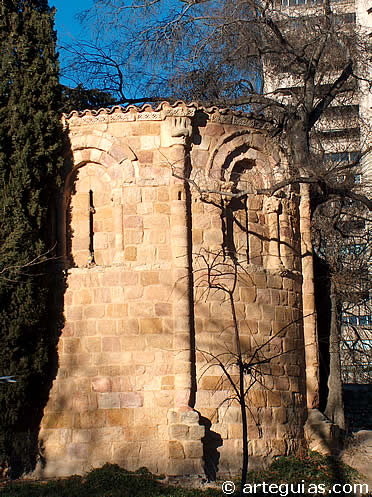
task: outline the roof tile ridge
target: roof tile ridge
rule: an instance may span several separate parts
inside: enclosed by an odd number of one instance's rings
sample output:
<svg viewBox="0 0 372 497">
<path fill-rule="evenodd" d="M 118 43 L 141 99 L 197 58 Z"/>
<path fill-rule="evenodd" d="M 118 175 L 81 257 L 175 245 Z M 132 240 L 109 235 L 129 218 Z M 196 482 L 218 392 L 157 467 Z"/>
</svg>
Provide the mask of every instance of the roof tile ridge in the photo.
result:
<svg viewBox="0 0 372 497">
<path fill-rule="evenodd" d="M 224 115 L 229 114 L 235 116 L 254 117 L 254 113 L 241 110 L 234 110 L 228 107 L 220 107 L 217 105 L 206 105 L 200 102 L 196 101 L 187 102 L 183 100 L 176 100 L 172 102 L 164 100 L 155 105 L 149 103 L 145 103 L 140 106 L 132 104 L 126 105 L 126 106 L 118 104 L 110 107 L 95 109 L 87 109 L 80 111 L 74 110 L 69 113 L 63 113 L 63 117 L 67 120 L 69 120 L 73 117 L 81 118 L 85 116 L 96 116 L 102 114 L 111 115 L 115 113 L 121 113 L 125 114 L 131 112 L 139 113 L 148 112 L 160 112 L 164 110 L 164 108 L 174 108 L 182 106 L 189 108 L 195 108 L 195 110 L 203 111 L 209 114 L 220 114 Z"/>
</svg>

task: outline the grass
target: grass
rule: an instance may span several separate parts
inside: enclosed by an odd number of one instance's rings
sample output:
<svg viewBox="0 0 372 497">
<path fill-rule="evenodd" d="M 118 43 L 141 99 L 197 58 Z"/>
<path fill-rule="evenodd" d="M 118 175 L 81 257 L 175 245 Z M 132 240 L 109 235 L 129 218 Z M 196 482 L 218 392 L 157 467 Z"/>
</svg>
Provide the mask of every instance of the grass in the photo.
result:
<svg viewBox="0 0 372 497">
<path fill-rule="evenodd" d="M 116 465 L 105 464 L 102 468 L 94 470 L 84 477 L 76 476 L 60 480 L 55 480 L 44 483 L 33 483 L 22 481 L 8 483 L 0 492 L 1 497 L 220 497 L 222 493 L 210 488 L 208 493 L 202 491 L 174 487 L 162 484 L 157 477 L 151 474 L 145 467 L 133 472 L 127 471 Z"/>
<path fill-rule="evenodd" d="M 335 483 L 348 483 L 356 481 L 358 477 L 358 472 L 349 466 L 330 456 L 325 456 L 315 452 L 310 451 L 303 457 L 278 457 L 272 464 L 269 469 L 257 472 L 248 472 L 247 482 L 253 482 L 262 481 L 276 483 L 298 483 L 303 481 L 306 484 L 325 484 L 328 488 Z"/>
<path fill-rule="evenodd" d="M 93 470 L 85 476 L 74 476 L 61 480 L 56 480 L 45 482 L 32 482 L 20 481 L 7 483 L 0 491 L 1 497 L 220 497 L 224 495 L 220 489 L 209 488 L 205 490 L 188 489 L 166 485 L 160 482 L 158 477 L 151 474 L 145 467 L 135 472 L 129 472 L 116 465 L 105 464 L 102 468 Z M 358 475 L 356 471 L 346 465 L 336 462 L 333 458 L 324 456 L 310 451 L 305 457 L 281 457 L 275 460 L 268 470 L 248 473 L 248 483 L 258 483 L 262 482 L 279 484 L 284 483 L 324 484 L 328 487 L 334 483 L 355 481 Z"/>
</svg>

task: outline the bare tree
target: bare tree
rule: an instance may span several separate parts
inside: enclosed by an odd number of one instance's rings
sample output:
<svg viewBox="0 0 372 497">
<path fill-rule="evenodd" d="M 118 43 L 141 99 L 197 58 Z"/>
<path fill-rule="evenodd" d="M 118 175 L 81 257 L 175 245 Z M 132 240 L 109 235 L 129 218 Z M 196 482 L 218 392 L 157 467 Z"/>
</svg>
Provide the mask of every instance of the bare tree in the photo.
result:
<svg viewBox="0 0 372 497">
<path fill-rule="evenodd" d="M 357 188 L 335 182 L 335 169 L 323 160 L 325 150 L 319 147 L 318 135 L 325 114 L 340 105 L 351 105 L 355 96 L 362 90 L 368 92 L 371 81 L 371 39 L 329 0 L 306 6 L 306 12 L 286 7 L 279 2 L 258 0 L 190 1 L 149 0 L 125 2 L 121 0 L 97 0 L 91 10 L 82 14 L 82 22 L 92 30 L 91 40 L 64 47 L 71 55 L 66 72 L 77 82 L 109 91 L 116 97 L 118 103 L 135 103 L 163 99 L 197 99 L 205 104 L 242 108 L 254 114 L 288 152 L 293 167 L 288 182 L 306 182 L 314 184 L 326 199 L 331 195 L 345 196 L 363 202 L 372 210 L 372 201 Z M 359 147 L 361 154 L 357 160 L 342 164 L 344 173 L 353 174 L 368 147 L 366 135 Z"/>
<path fill-rule="evenodd" d="M 212 353 L 207 350 L 196 349 L 205 362 L 202 368 L 202 377 L 211 368 L 218 366 L 221 371 L 221 386 L 227 384 L 231 392 L 230 396 L 226 397 L 223 402 L 230 406 L 234 401 L 239 404 L 242 422 L 242 438 L 243 444 L 240 495 L 244 496 L 244 489 L 247 481 L 248 461 L 248 426 L 247 413 L 250 409 L 248 401 L 248 395 L 253 386 L 259 384 L 263 389 L 267 389 L 265 378 L 271 375 L 271 362 L 284 354 L 292 351 L 274 353 L 269 347 L 279 337 L 285 337 L 288 328 L 294 323 L 290 323 L 274 333 L 262 343 L 257 343 L 249 349 L 243 346 L 236 306 L 237 296 L 240 285 L 244 285 L 250 276 L 239 261 L 240 256 L 244 262 L 246 254 L 235 253 L 232 257 L 226 257 L 223 250 L 216 252 L 210 250 L 202 249 L 194 257 L 195 261 L 194 278 L 195 288 L 201 290 L 199 299 L 207 301 L 210 294 L 218 295 L 222 298 L 221 302 L 229 303 L 234 340 L 232 350 L 228 348 L 220 353 Z"/>
<path fill-rule="evenodd" d="M 56 261 L 57 257 L 54 255 L 56 246 L 55 244 L 53 247 L 45 252 L 38 255 L 34 258 L 30 260 L 23 264 L 17 265 L 4 265 L 0 266 L 0 278 L 6 282 L 15 283 L 19 280 L 16 279 L 20 277 L 30 277 L 29 273 L 27 272 L 30 267 L 35 268 L 45 266 L 45 263 L 52 261 Z M 31 277 L 40 276 L 37 272 Z"/>
<path fill-rule="evenodd" d="M 363 205 L 357 205 L 344 200 L 333 200 L 319 206 L 316 210 L 313 217 L 313 240 L 315 249 L 318 255 L 324 259 L 328 265 L 330 286 L 331 317 L 329 341 L 330 362 L 328 384 L 328 396 L 325 414 L 341 428 L 345 429 L 342 395 L 343 372 L 343 368 L 350 367 L 350 359 L 355 369 L 365 367 L 370 360 L 370 335 L 367 330 L 360 325 L 360 317 L 361 311 L 365 321 L 370 313 L 370 305 L 371 281 L 370 274 L 372 249 L 371 244 L 371 217 Z M 355 362 L 358 358 L 360 362 Z"/>
<path fill-rule="evenodd" d="M 331 195 L 328 201 L 323 195 L 319 198 L 315 195 L 315 205 L 312 218 L 312 231 L 314 248 L 318 256 L 326 262 L 328 269 L 327 279 L 330 287 L 330 326 L 328 338 L 329 342 L 328 394 L 325 415 L 342 429 L 345 429 L 342 390 L 342 369 L 340 349 L 349 347 L 349 358 L 351 357 L 350 342 L 350 331 L 353 331 L 353 359 L 363 358 L 364 362 L 370 359 L 370 334 L 368 330 L 361 334 L 356 326 L 349 327 L 349 336 L 345 336 L 343 323 L 348 318 L 350 324 L 359 319 L 360 309 L 364 309 L 364 315 L 366 319 L 370 303 L 371 281 L 370 277 L 371 259 L 371 239 L 370 235 L 371 217 L 368 209 L 365 204 L 351 201 L 350 199 Z M 200 178 L 186 178 L 176 165 L 173 165 L 173 174 L 176 178 L 185 180 L 205 201 L 210 202 L 213 197 L 219 197 L 225 199 L 220 205 L 228 205 L 235 200 L 243 199 L 253 193 L 270 195 L 289 184 L 285 181 L 276 185 L 271 189 L 257 189 L 253 192 L 252 185 L 247 189 L 220 189 L 218 184 L 207 183 Z M 341 184 L 354 182 L 354 177 L 346 176 L 343 163 L 334 161 L 329 167 L 337 182 Z M 358 364 L 354 362 L 354 367 L 358 369 Z"/>
<path fill-rule="evenodd" d="M 68 70 L 76 80 L 114 93 L 119 104 L 183 98 L 200 100 L 205 105 L 243 109 L 256 119 L 285 150 L 290 160 L 291 167 L 286 178 L 266 193 L 274 194 L 288 185 L 307 183 L 312 187 L 313 231 L 320 241 L 319 250 L 330 268 L 332 295 L 330 336 L 331 360 L 330 391 L 335 393 L 339 407 L 342 398 L 339 360 L 340 326 L 338 316 L 345 297 L 339 279 L 340 256 L 342 249 L 340 226 L 346 223 L 344 209 L 350 202 L 361 210 L 363 218 L 372 211 L 372 201 L 366 184 L 361 185 L 353 179 L 361 173 L 363 160 L 370 151 L 371 136 L 369 118 L 354 111 L 355 103 L 371 90 L 371 68 L 372 38 L 367 36 L 366 27 L 356 26 L 354 17 L 330 0 L 324 0 L 290 8 L 285 1 L 269 0 L 130 0 L 96 0 L 93 8 L 82 15 L 83 23 L 93 29 L 90 41 L 65 47 L 72 54 Z M 332 150 L 329 137 L 332 133 L 340 153 L 359 152 L 345 160 L 327 160 Z M 330 397 L 329 416 L 343 425 L 342 419 L 334 413 L 341 410 Z M 331 210 L 332 223 L 321 221 L 320 210 L 327 218 Z M 230 195 L 242 198 L 248 193 L 241 191 Z M 357 275 L 350 267 L 344 273 Z M 327 240 L 338 240 L 333 247 Z M 338 122 L 338 127 L 330 126 L 330 122 Z"/>
<path fill-rule="evenodd" d="M 342 325 L 341 332 L 341 374 L 343 383 L 354 383 L 371 384 L 372 380 L 372 355 L 371 332 L 371 310 L 370 301 L 357 304 L 351 302 L 343 303 Z"/>
</svg>

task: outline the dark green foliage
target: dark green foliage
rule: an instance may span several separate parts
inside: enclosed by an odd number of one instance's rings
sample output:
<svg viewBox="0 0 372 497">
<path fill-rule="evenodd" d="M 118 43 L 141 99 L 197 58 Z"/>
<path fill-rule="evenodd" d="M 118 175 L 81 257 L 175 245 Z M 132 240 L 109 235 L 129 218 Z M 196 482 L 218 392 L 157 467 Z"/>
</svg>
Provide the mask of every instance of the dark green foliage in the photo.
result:
<svg viewBox="0 0 372 497">
<path fill-rule="evenodd" d="M 37 451 L 37 430 L 50 387 L 52 370 L 55 366 L 55 346 L 57 338 L 56 312 L 51 310 L 57 286 L 55 266 L 55 228 L 53 224 L 53 208 L 61 182 L 60 173 L 62 162 L 62 130 L 60 117 L 57 111 L 61 106 L 61 92 L 58 77 L 58 63 L 55 47 L 56 38 L 53 29 L 53 14 L 46 0 L 2 0 L 0 4 L 0 341 L 0 375 L 15 375 L 17 383 L 0 385 L 0 467 L 8 466 L 14 474 L 31 468 Z"/>
<path fill-rule="evenodd" d="M 74 110 L 81 111 L 87 109 L 96 109 L 109 107 L 117 103 L 110 93 L 95 89 L 87 89 L 83 87 L 84 86 L 80 84 L 74 88 L 70 88 L 66 86 L 62 86 L 62 103 L 63 101 L 62 111 L 68 114 L 70 112 Z"/>
<path fill-rule="evenodd" d="M 22 482 L 9 484 L 2 490 L 1 497 L 123 497 L 222 497 L 223 495 L 221 491 L 214 489 L 210 489 L 206 491 L 169 486 L 163 484 L 153 475 L 147 471 L 146 472 L 139 470 L 135 472 L 130 472 L 123 469 L 116 465 L 105 464 L 102 468 L 94 470 L 85 477 L 80 477 L 76 476 L 63 480 L 49 482 L 46 484 L 33 484 Z"/>
<path fill-rule="evenodd" d="M 247 482 L 253 482 L 264 481 L 268 483 L 304 483 L 305 485 L 316 484 L 324 484 L 328 489 L 335 483 L 347 483 L 355 481 L 358 475 L 357 471 L 333 457 L 322 455 L 316 452 L 309 451 L 304 457 L 280 457 L 274 461 L 268 470 L 248 473 Z"/>
<path fill-rule="evenodd" d="M 209 488 L 205 490 L 183 488 L 166 485 L 160 482 L 158 477 L 153 475 L 143 468 L 134 472 L 127 471 L 116 465 L 105 464 L 102 468 L 91 471 L 86 477 L 75 476 L 62 480 L 57 480 L 46 483 L 37 483 L 19 482 L 6 485 L 1 492 L 2 497 L 145 497 L 222 497 L 227 494 L 222 493 L 222 481 L 216 483 L 216 488 Z M 263 482 L 278 484 L 282 483 L 291 484 L 324 484 L 327 489 L 335 483 L 344 483 L 353 481 L 358 474 L 349 467 L 332 458 L 311 452 L 305 458 L 283 457 L 276 460 L 268 470 L 248 473 L 248 484 L 259 484 Z M 263 495 L 258 488 L 256 493 L 250 494 L 259 496 Z M 297 492 L 288 494 L 288 497 L 294 495 L 305 495 Z M 278 492 L 272 495 L 281 495 Z M 282 491 L 282 496 L 286 495 Z M 314 496 L 314 492 L 309 494 Z"/>
</svg>

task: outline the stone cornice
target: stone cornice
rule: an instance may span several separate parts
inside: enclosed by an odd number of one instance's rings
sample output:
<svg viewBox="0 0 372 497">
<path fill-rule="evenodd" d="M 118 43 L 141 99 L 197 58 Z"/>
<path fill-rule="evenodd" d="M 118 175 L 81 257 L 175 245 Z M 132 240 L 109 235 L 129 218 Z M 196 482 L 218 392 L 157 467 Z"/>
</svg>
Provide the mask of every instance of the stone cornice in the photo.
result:
<svg viewBox="0 0 372 497">
<path fill-rule="evenodd" d="M 101 108 L 97 110 L 71 111 L 73 112 L 63 115 L 63 121 L 65 125 L 76 126 L 89 125 L 93 123 L 125 122 L 144 121 L 162 121 L 169 117 L 193 117 L 197 111 L 202 112 L 208 115 L 211 122 L 248 126 L 255 124 L 257 127 L 253 114 L 240 111 L 236 111 L 226 108 L 220 108 L 216 106 L 208 107 L 204 107 L 196 102 L 186 103 L 182 101 L 178 101 L 171 103 L 164 101 L 153 107 L 149 104 L 145 104 L 139 107 L 133 105 L 125 106 L 116 105 L 110 108 Z"/>
</svg>

